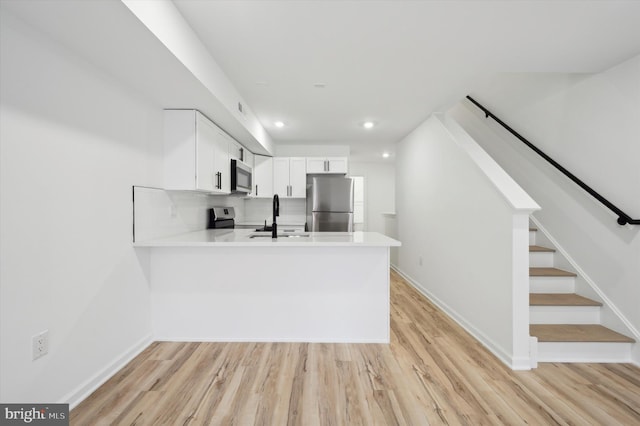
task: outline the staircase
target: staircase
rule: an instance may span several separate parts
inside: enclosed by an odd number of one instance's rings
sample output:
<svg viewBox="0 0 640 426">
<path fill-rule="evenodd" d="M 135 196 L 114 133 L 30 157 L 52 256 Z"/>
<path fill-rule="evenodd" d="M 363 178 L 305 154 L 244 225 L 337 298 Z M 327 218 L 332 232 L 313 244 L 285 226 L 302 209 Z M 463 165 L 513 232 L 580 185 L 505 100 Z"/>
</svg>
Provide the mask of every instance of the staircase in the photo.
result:
<svg viewBox="0 0 640 426">
<path fill-rule="evenodd" d="M 554 248 L 536 245 L 537 228 L 530 228 L 529 237 L 530 253 L 530 334 L 538 339 L 537 362 L 629 362 L 631 358 L 631 347 L 635 340 L 601 325 L 602 303 L 576 294 L 576 273 L 555 268 L 557 254 Z"/>
</svg>

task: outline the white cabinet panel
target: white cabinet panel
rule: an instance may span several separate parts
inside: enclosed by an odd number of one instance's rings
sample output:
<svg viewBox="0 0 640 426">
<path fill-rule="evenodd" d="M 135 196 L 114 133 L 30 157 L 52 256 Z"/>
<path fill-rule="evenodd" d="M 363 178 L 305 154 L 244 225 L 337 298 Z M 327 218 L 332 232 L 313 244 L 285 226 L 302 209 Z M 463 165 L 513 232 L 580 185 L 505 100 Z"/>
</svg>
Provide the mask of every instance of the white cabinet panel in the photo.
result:
<svg viewBox="0 0 640 426">
<path fill-rule="evenodd" d="M 273 188 L 274 194 L 278 194 L 282 198 L 288 197 L 289 193 L 289 158 L 283 157 L 274 157 L 273 160 Z"/>
<path fill-rule="evenodd" d="M 231 159 L 239 160 L 244 161 L 240 158 L 243 157 L 245 152 L 246 152 L 241 144 L 236 141 L 232 139 L 229 145 L 229 155 L 230 159 Z"/>
<path fill-rule="evenodd" d="M 227 194 L 230 193 L 231 188 L 230 181 L 230 165 L 229 146 L 231 143 L 231 138 L 219 128 L 217 134 L 216 142 L 214 145 L 215 150 L 214 155 L 214 170 L 218 175 L 218 184 L 214 192 L 218 192 Z"/>
<path fill-rule="evenodd" d="M 348 161 L 347 157 L 307 157 L 307 169 L 306 173 L 311 174 L 346 174 L 348 170 Z"/>
<path fill-rule="evenodd" d="M 348 170 L 348 162 L 346 157 L 331 157 L 326 159 L 327 161 L 327 173 L 333 173 L 346 174 Z"/>
<path fill-rule="evenodd" d="M 253 172 L 254 182 L 254 190 L 252 196 L 261 198 L 265 197 L 269 198 L 273 196 L 273 158 L 256 154 L 254 157 L 254 168 Z"/>
<path fill-rule="evenodd" d="M 306 198 L 306 159 L 302 157 L 294 157 L 290 159 L 289 167 L 290 181 L 290 196 L 293 198 Z"/>
<path fill-rule="evenodd" d="M 194 190 L 228 194 L 230 190 L 230 173 L 229 144 L 232 139 L 222 130 L 196 110 L 165 110 L 164 115 L 164 188 L 174 190 Z"/>
<path fill-rule="evenodd" d="M 198 117 L 196 128 L 196 189 L 206 191 L 212 191 L 216 190 L 218 176 L 215 170 L 215 164 L 217 129 Z"/>
<path fill-rule="evenodd" d="M 281 198 L 306 198 L 306 159 L 302 157 L 274 157 L 273 161 L 274 167 L 273 175 L 274 177 L 274 193 L 278 194 Z"/>
<path fill-rule="evenodd" d="M 326 158 L 313 158 L 309 157 L 311 158 L 307 158 L 307 174 L 318 174 L 326 172 Z"/>
<path fill-rule="evenodd" d="M 255 167 L 254 160 L 254 154 L 245 148 L 243 152 L 243 157 L 242 161 L 246 164 L 253 168 Z"/>
</svg>

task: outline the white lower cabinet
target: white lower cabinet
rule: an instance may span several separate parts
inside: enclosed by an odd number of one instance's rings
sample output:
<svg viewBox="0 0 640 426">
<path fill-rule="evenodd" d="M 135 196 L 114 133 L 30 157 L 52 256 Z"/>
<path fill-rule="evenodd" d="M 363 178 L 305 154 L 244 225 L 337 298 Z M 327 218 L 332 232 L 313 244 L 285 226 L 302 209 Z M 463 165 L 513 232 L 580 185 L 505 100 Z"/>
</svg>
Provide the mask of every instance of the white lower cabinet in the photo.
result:
<svg viewBox="0 0 640 426">
<path fill-rule="evenodd" d="M 207 118 L 196 110 L 165 110 L 164 115 L 164 188 L 172 190 L 195 190 L 216 193 L 226 194 L 230 193 L 230 173 L 229 144 L 232 140 L 226 133 Z"/>
<path fill-rule="evenodd" d="M 306 198 L 306 158 L 302 157 L 273 157 L 273 187 L 274 193 L 278 194 L 281 198 Z"/>
</svg>

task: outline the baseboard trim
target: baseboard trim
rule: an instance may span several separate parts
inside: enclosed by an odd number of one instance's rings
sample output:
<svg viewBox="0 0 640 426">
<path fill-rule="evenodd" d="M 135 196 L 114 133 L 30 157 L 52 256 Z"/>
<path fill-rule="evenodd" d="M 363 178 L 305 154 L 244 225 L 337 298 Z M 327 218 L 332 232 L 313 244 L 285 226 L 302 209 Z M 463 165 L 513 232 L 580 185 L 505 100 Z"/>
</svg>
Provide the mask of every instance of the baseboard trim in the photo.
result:
<svg viewBox="0 0 640 426">
<path fill-rule="evenodd" d="M 515 358 L 506 352 L 483 333 L 447 305 L 418 283 L 418 282 L 394 265 L 391 267 L 408 282 L 419 292 L 433 303 L 444 312 L 466 331 L 506 365 L 513 370 L 530 370 L 532 362 L 530 358 L 522 357 Z"/>
<path fill-rule="evenodd" d="M 166 336 L 156 336 L 154 341 L 161 342 L 202 342 L 225 343 L 312 343 L 343 344 L 347 343 L 362 344 L 390 344 L 390 339 L 317 339 L 313 338 L 309 339 L 293 338 L 235 338 L 223 337 L 219 338 L 205 337 L 200 338 L 196 337 Z"/>
<path fill-rule="evenodd" d="M 82 384 L 59 401 L 59 403 L 68 403 L 70 410 L 74 408 L 90 395 L 120 370 L 129 362 L 149 346 L 153 341 L 152 334 L 148 334 L 119 356 L 111 363 Z"/>
</svg>

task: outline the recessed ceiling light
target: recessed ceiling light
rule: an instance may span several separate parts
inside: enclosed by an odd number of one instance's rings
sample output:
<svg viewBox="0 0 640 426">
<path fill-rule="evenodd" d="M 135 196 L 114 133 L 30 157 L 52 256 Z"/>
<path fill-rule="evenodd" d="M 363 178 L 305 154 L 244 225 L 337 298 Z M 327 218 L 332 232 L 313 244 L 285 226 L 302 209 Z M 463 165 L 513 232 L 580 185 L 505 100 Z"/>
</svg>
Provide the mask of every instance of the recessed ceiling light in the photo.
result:
<svg viewBox="0 0 640 426">
<path fill-rule="evenodd" d="M 313 83 L 313 87 L 318 88 L 324 88 L 328 85 L 325 83 L 319 82 L 317 83 Z"/>
<path fill-rule="evenodd" d="M 281 128 L 284 127 L 284 123 L 281 121 L 278 121 L 274 122 L 274 124 L 277 128 Z"/>
<path fill-rule="evenodd" d="M 374 127 L 374 123 L 370 121 L 368 121 L 363 123 L 363 127 L 367 129 L 370 129 Z"/>
<path fill-rule="evenodd" d="M 382 157 L 385 158 L 389 158 L 390 156 L 391 155 L 387 152 L 383 152 Z"/>
</svg>

